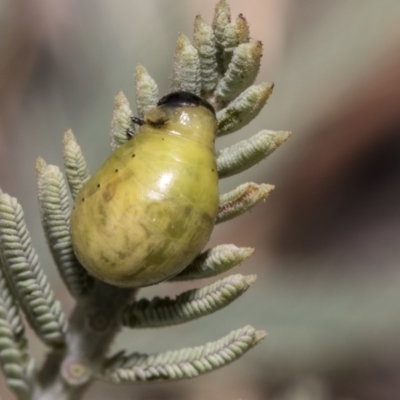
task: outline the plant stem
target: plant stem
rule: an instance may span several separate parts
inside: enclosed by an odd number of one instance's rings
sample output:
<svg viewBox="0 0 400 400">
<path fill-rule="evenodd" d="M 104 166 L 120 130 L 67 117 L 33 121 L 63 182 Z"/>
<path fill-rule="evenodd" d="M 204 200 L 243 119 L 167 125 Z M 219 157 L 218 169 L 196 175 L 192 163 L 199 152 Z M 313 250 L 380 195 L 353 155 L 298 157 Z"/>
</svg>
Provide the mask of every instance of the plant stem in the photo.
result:
<svg viewBox="0 0 400 400">
<path fill-rule="evenodd" d="M 32 395 L 32 400 L 77 400 L 81 399 L 85 391 L 93 381 L 96 374 L 101 371 L 108 349 L 121 326 L 121 315 L 125 306 L 134 298 L 136 290 L 120 288 L 96 281 L 89 295 L 85 298 L 79 299 L 69 319 L 69 325 L 66 335 L 66 344 L 64 348 L 54 349 L 48 356 L 42 368 L 39 372 Z"/>
</svg>

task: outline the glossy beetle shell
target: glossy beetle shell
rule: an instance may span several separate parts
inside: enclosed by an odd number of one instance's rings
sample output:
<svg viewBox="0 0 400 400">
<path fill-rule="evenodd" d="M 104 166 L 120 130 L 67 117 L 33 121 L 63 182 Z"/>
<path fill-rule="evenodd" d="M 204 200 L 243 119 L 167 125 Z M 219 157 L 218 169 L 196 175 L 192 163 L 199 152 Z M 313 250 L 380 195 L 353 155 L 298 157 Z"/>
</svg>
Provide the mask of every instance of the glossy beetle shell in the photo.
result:
<svg viewBox="0 0 400 400">
<path fill-rule="evenodd" d="M 145 122 L 127 143 L 118 148 L 83 187 L 76 197 L 70 225 L 73 246 L 78 259 L 89 272 L 99 279 L 114 285 L 126 287 L 140 287 L 158 283 L 175 275 L 184 269 L 204 247 L 212 232 L 218 208 L 218 182 L 214 146 L 216 127 L 215 114 L 201 103 L 195 104 L 174 102 L 167 98 L 145 115 Z"/>
</svg>

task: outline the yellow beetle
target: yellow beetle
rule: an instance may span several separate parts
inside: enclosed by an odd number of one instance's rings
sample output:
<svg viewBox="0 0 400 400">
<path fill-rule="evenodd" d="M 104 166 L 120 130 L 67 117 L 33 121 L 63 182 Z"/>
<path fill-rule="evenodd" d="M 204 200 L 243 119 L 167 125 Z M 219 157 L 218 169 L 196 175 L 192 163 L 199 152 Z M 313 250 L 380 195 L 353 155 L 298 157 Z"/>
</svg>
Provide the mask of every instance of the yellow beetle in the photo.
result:
<svg viewBox="0 0 400 400">
<path fill-rule="evenodd" d="M 218 181 L 214 145 L 217 123 L 214 109 L 208 102 L 188 92 L 175 92 L 161 98 L 156 107 L 150 110 L 142 120 L 134 119 L 141 126 L 128 142 L 117 149 L 85 184 L 76 197 L 70 223 L 72 242 L 77 258 L 90 274 L 113 285 L 125 287 L 141 287 L 155 284 L 172 277 L 184 269 L 203 248 L 211 235 L 218 209 Z"/>
</svg>

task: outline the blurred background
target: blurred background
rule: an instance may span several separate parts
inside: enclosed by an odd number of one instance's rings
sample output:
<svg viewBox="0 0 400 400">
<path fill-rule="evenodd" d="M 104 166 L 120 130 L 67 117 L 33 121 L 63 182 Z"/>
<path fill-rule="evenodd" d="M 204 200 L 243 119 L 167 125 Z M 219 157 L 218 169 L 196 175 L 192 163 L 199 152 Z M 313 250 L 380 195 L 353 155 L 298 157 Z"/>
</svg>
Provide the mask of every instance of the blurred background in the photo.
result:
<svg viewBox="0 0 400 400">
<path fill-rule="evenodd" d="M 264 342 L 241 360 L 217 372 L 191 381 L 163 384 L 115 386 L 98 383 L 89 390 L 85 399 L 154 399 L 351 400 L 395 400 L 400 398 L 400 63 L 400 1 L 389 1 L 229 0 L 233 17 L 242 12 L 250 24 L 251 37 L 263 41 L 264 55 L 258 81 L 273 81 L 276 88 L 266 107 L 252 124 L 218 143 L 220 148 L 264 129 L 293 131 L 291 139 L 269 158 L 247 172 L 221 182 L 222 193 L 246 181 L 264 182 L 277 185 L 274 194 L 250 213 L 216 228 L 210 245 L 229 243 L 257 248 L 254 256 L 234 272 L 256 273 L 260 279 L 240 300 L 219 313 L 186 325 L 152 331 L 123 331 L 113 347 L 152 352 L 203 344 L 249 323 L 270 333 Z M 114 96 L 123 89 L 134 109 L 134 68 L 137 63 L 143 64 L 159 84 L 161 94 L 166 94 L 176 38 L 180 31 L 190 36 L 195 16 L 200 13 L 211 23 L 216 0 L 161 0 L 104 2 L 68 0 L 0 0 L 0 188 L 20 200 L 35 247 L 67 314 L 74 305 L 58 277 L 45 242 L 36 201 L 35 158 L 40 155 L 49 163 L 62 165 L 62 132 L 72 127 L 93 173 L 110 153 L 109 136 Z M 187 289 L 189 285 L 167 284 L 144 290 L 143 295 L 173 295 Z M 46 350 L 31 333 L 30 342 L 35 356 L 42 361 Z M 3 400 L 13 399 L 0 375 L 0 392 Z"/>
</svg>

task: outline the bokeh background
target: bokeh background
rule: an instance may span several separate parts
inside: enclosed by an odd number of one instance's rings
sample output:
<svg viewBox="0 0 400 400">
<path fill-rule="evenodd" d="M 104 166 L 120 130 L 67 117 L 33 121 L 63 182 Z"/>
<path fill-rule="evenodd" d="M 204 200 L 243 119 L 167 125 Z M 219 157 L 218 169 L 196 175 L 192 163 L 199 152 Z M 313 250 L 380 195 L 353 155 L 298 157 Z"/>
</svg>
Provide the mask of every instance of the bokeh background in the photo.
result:
<svg viewBox="0 0 400 400">
<path fill-rule="evenodd" d="M 242 12 L 250 24 L 252 37 L 263 41 L 264 55 L 258 81 L 273 81 L 276 88 L 266 107 L 251 125 L 219 142 L 220 148 L 264 129 L 293 131 L 291 139 L 262 163 L 239 176 L 222 181 L 221 192 L 247 181 L 273 183 L 277 188 L 267 202 L 236 220 L 217 226 L 210 245 L 226 243 L 256 247 L 256 254 L 234 272 L 255 273 L 260 277 L 251 290 L 225 310 L 191 324 L 152 331 L 123 331 L 113 347 L 152 352 L 203 344 L 249 323 L 270 333 L 264 342 L 241 360 L 217 372 L 191 381 L 162 384 L 113 386 L 100 383 L 91 388 L 85 399 L 158 399 L 383 400 L 400 400 L 400 93 L 400 1 L 352 0 L 289 0 L 229 0 L 233 17 Z M 39 154 L 49 163 L 62 165 L 62 133 L 72 127 L 93 172 L 110 153 L 109 135 L 114 96 L 122 89 L 134 105 L 134 67 L 141 62 L 158 82 L 161 94 L 166 93 L 176 37 L 180 31 L 191 35 L 194 17 L 200 13 L 211 23 L 215 0 L 121 0 L 114 2 L 66 0 L 0 0 L 0 187 L 20 200 L 38 253 L 67 314 L 74 305 L 56 273 L 42 232 L 36 199 L 35 160 Z M 172 295 L 186 289 L 189 285 L 167 284 L 144 290 L 143 295 Z M 31 347 L 39 361 L 44 358 L 45 348 L 30 334 Z M 13 399 L 0 375 L 1 399 Z"/>
</svg>

